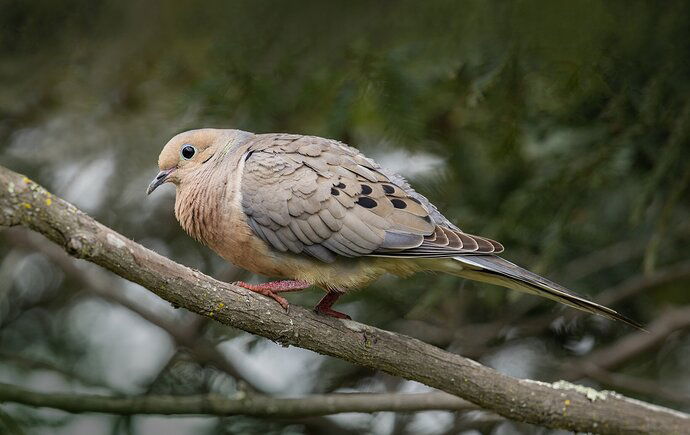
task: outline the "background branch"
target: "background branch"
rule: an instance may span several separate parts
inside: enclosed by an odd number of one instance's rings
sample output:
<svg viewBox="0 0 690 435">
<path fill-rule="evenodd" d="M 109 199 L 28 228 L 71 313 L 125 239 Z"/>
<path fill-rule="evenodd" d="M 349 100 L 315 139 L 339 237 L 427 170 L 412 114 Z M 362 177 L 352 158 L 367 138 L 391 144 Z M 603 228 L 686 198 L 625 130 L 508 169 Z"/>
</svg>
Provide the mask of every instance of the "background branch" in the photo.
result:
<svg viewBox="0 0 690 435">
<path fill-rule="evenodd" d="M 661 398 L 668 401 L 686 405 L 690 404 L 690 394 L 684 393 L 664 387 L 658 382 L 651 380 L 608 371 L 597 367 L 590 367 L 586 373 L 588 377 L 602 384 L 615 387 L 622 390 L 633 391 L 637 393 Z"/>
<path fill-rule="evenodd" d="M 145 304 L 138 303 L 126 294 L 120 283 L 99 269 L 84 270 L 75 264 L 76 260 L 68 256 L 65 251 L 53 244 L 47 244 L 40 235 L 10 230 L 6 232 L 4 239 L 19 249 L 40 252 L 60 267 L 63 272 L 78 283 L 85 290 L 105 300 L 119 305 L 131 311 L 150 323 L 160 328 L 168 334 L 177 346 L 187 350 L 192 359 L 202 365 L 210 365 L 235 379 L 239 389 L 255 393 L 267 394 L 269 392 L 254 383 L 251 379 L 241 373 L 232 359 L 224 354 L 209 340 L 203 336 L 203 331 L 210 319 L 190 312 L 185 312 L 173 318 Z M 350 433 L 331 420 L 316 417 L 304 420 L 300 423 L 316 430 L 326 430 L 330 433 Z M 179 350 L 172 354 L 147 389 L 147 394 L 157 381 L 164 375 L 180 354 Z M 49 367 L 54 371 L 59 371 L 58 367 Z M 27 367 L 32 365 L 28 361 L 24 361 Z M 79 379 L 82 384 L 90 385 L 83 380 Z M 76 373 L 68 377 L 79 377 Z"/>
<path fill-rule="evenodd" d="M 40 252 L 60 267 L 63 272 L 80 284 L 82 288 L 96 295 L 101 298 L 119 305 L 138 315 L 143 319 L 167 332 L 177 345 L 188 349 L 195 360 L 201 364 L 209 364 L 244 383 L 247 388 L 257 392 L 264 392 L 249 379 L 242 375 L 234 362 L 221 353 L 212 342 L 201 336 L 200 332 L 204 326 L 207 318 L 194 316 L 188 319 L 170 318 L 159 311 L 129 298 L 122 290 L 119 284 L 109 277 L 105 276 L 95 276 L 93 271 L 86 273 L 81 269 L 66 255 L 64 251 L 53 245 L 42 243 L 30 234 L 9 231 L 5 238 L 15 246 Z"/>
<path fill-rule="evenodd" d="M 608 370 L 616 368 L 628 360 L 636 356 L 652 350 L 661 345 L 666 338 L 675 331 L 690 327 L 690 306 L 669 310 L 649 325 L 648 332 L 640 331 L 627 335 L 610 345 L 595 351 L 586 357 L 574 361 L 570 364 L 566 364 L 563 375 L 572 380 L 585 376 L 592 370 L 601 369 Z"/>
<path fill-rule="evenodd" d="M 158 395 L 116 397 L 90 394 L 41 393 L 21 388 L 10 384 L 0 383 L 0 402 L 12 402 L 32 406 L 54 408 L 73 413 L 92 412 L 126 415 L 143 414 L 182 415 L 197 414 L 220 416 L 242 415 L 258 417 L 285 418 L 296 418 L 327 415 L 350 412 L 369 413 L 386 411 L 397 412 L 414 412 L 430 410 L 467 411 L 478 409 L 477 406 L 450 394 L 439 392 L 411 394 L 338 394 L 318 395 L 296 398 L 277 398 L 263 395 L 245 394 L 238 394 L 232 399 L 217 394 L 184 396 Z"/>
<path fill-rule="evenodd" d="M 478 358 L 485 354 L 488 349 L 487 343 L 495 339 L 501 332 L 512 326 L 517 328 L 522 336 L 536 335 L 548 329 L 556 319 L 562 318 L 564 322 L 570 322 L 586 314 L 577 310 L 557 310 L 534 316 L 524 316 L 540 303 L 538 299 L 521 300 L 519 305 L 512 306 L 510 312 L 500 319 L 484 323 L 473 323 L 453 329 L 415 320 L 400 320 L 395 323 L 395 330 L 441 347 L 445 347 L 454 344 L 463 349 L 463 354 L 472 358 Z M 617 285 L 606 289 L 596 296 L 596 302 L 608 306 L 613 306 L 642 292 L 651 290 L 671 282 L 690 278 L 690 261 L 683 261 L 659 269 L 647 275 L 643 274 L 630 277 Z M 661 319 L 665 319 L 667 315 L 663 315 L 650 326 L 656 329 Z M 654 334 L 658 341 L 666 337 L 657 330 Z M 669 325 L 663 320 L 664 325 L 661 329 L 666 330 Z M 637 334 L 638 337 L 644 337 L 648 334 Z M 686 322 L 686 326 L 680 325 L 678 328 L 688 327 Z"/>
<path fill-rule="evenodd" d="M 550 384 L 512 378 L 468 359 L 449 353 L 417 340 L 354 322 L 325 318 L 295 305 L 288 314 L 269 299 L 208 277 L 197 271 L 184 267 L 133 242 L 93 220 L 71 205 L 57 198 L 27 178 L 0 167 L 0 226 L 25 226 L 43 234 L 73 256 L 93 262 L 145 287 L 172 303 L 252 333 L 260 335 L 284 344 L 302 347 L 423 383 L 461 397 L 508 418 L 554 428 L 603 433 L 680 433 L 690 425 L 690 415 L 612 394 L 602 393 L 565 383 Z"/>
</svg>

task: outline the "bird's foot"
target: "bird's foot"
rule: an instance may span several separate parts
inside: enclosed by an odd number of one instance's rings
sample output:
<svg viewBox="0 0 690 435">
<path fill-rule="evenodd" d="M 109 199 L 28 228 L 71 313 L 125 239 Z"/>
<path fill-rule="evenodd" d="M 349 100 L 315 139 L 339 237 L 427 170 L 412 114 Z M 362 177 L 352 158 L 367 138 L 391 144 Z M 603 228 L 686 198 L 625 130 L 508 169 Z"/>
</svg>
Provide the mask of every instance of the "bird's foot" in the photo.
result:
<svg viewBox="0 0 690 435">
<path fill-rule="evenodd" d="M 245 288 L 273 299 L 277 302 L 287 311 L 289 310 L 289 302 L 283 297 L 277 294 L 283 292 L 289 292 L 302 290 L 308 288 L 311 284 L 305 281 L 293 280 L 281 280 L 254 285 L 241 281 L 234 282 L 235 285 Z"/>
<path fill-rule="evenodd" d="M 341 319 L 352 320 L 352 318 L 348 315 L 338 311 L 332 309 L 326 308 L 319 308 L 318 306 L 313 309 L 317 312 L 316 313 L 332 317 Z"/>
<path fill-rule="evenodd" d="M 335 318 L 351 320 L 350 316 L 332 309 L 332 306 L 342 294 L 339 292 L 329 291 L 314 308 L 314 312 Z"/>
</svg>

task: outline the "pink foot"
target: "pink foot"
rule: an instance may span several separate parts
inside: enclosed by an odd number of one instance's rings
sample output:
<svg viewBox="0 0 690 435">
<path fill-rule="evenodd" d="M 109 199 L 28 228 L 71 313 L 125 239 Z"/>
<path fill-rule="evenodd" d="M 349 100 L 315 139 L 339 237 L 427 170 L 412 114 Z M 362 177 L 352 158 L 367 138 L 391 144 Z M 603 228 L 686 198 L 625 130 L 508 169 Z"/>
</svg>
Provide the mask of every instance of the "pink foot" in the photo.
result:
<svg viewBox="0 0 690 435">
<path fill-rule="evenodd" d="M 277 302 L 288 312 L 289 307 L 289 302 L 284 298 L 277 294 L 281 292 L 288 292 L 297 291 L 305 289 L 311 285 L 310 283 L 304 281 L 294 280 L 283 280 L 281 281 L 276 281 L 255 285 L 240 281 L 233 283 L 236 285 L 247 289 L 274 299 Z"/>
<path fill-rule="evenodd" d="M 331 308 L 332 306 L 338 299 L 343 293 L 333 291 L 329 291 L 314 308 L 315 312 L 328 316 L 342 319 L 346 319 L 351 320 L 351 317 L 346 314 L 336 311 Z"/>
</svg>

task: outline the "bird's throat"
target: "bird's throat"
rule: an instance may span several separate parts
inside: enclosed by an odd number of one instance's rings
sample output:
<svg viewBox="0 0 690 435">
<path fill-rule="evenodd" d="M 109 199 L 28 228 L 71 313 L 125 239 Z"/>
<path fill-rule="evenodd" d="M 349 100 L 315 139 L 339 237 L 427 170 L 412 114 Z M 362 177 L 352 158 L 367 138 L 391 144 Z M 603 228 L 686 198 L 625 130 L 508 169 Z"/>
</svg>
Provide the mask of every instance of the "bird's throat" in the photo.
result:
<svg viewBox="0 0 690 435">
<path fill-rule="evenodd" d="M 218 235 L 219 221 L 222 217 L 220 210 L 225 194 L 224 186 L 215 186 L 210 178 L 201 173 L 188 182 L 178 186 L 175 204 L 175 216 L 182 227 L 191 237 L 211 247 Z"/>
</svg>

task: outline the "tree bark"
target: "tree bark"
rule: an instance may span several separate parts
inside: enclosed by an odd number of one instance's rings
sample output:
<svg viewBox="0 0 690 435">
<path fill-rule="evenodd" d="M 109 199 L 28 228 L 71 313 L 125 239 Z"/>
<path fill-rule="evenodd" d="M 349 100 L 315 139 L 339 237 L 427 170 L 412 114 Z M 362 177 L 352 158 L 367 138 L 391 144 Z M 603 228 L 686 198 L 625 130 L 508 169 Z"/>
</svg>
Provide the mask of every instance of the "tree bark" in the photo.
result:
<svg viewBox="0 0 690 435">
<path fill-rule="evenodd" d="M 147 288 L 165 300 L 228 325 L 271 339 L 286 346 L 294 345 L 426 384 L 460 397 L 508 418 L 543 426 L 583 432 L 608 433 L 686 433 L 690 425 L 690 415 L 632 399 L 610 392 L 602 392 L 561 381 L 553 384 L 513 378 L 458 355 L 452 354 L 415 339 L 351 321 L 323 317 L 300 307 L 293 306 L 288 314 L 272 300 L 239 287 L 220 282 L 153 252 L 100 224 L 68 203 L 54 196 L 29 179 L 0 166 L 0 226 L 23 226 L 43 234 L 73 256 L 93 262 Z"/>
</svg>

